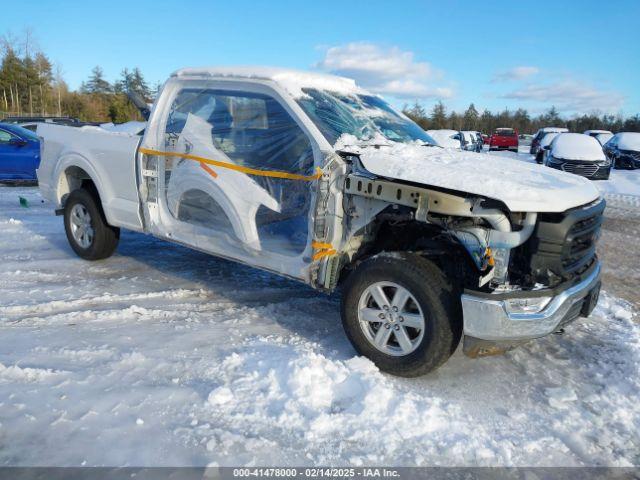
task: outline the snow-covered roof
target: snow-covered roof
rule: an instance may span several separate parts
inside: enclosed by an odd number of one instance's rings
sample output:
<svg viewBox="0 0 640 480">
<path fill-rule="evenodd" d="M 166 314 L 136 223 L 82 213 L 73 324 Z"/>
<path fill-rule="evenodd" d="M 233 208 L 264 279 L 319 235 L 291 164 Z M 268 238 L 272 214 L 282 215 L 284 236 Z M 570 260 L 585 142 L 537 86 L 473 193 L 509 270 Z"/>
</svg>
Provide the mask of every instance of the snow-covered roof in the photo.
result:
<svg viewBox="0 0 640 480">
<path fill-rule="evenodd" d="M 210 78 L 264 80 L 272 81 L 283 87 L 296 98 L 304 96 L 302 88 L 311 88 L 349 94 L 370 94 L 357 85 L 353 79 L 322 73 L 272 67 L 256 66 L 212 66 L 214 67 L 186 68 L 178 70 L 171 75 L 175 77 L 206 77 Z"/>
<path fill-rule="evenodd" d="M 427 130 L 427 134 L 431 136 L 437 143 L 439 145 L 446 148 L 460 148 L 460 140 L 452 138 L 454 135 L 458 135 L 460 133 L 455 130 L 442 129 L 438 130 Z"/>
<path fill-rule="evenodd" d="M 600 130 L 594 129 L 592 130 L 587 130 L 583 132 L 586 135 L 591 135 L 607 133 L 613 133 L 607 130 Z"/>
<path fill-rule="evenodd" d="M 618 148 L 622 150 L 640 151 L 640 133 L 630 132 L 624 132 L 617 135 L 618 139 Z"/>
<path fill-rule="evenodd" d="M 475 132 L 473 131 L 462 131 L 462 133 L 465 139 L 473 141 L 475 138 Z"/>
<path fill-rule="evenodd" d="M 563 127 L 544 127 L 540 129 L 540 132 L 545 132 L 543 133 L 552 132 L 557 132 L 561 133 L 564 132 L 568 132 L 568 129 Z"/>
<path fill-rule="evenodd" d="M 574 133 L 561 133 L 555 138 L 551 144 L 552 155 L 556 158 L 571 160 L 583 160 L 592 161 L 605 160 L 605 155 L 599 142 L 593 137 L 584 134 Z"/>
</svg>

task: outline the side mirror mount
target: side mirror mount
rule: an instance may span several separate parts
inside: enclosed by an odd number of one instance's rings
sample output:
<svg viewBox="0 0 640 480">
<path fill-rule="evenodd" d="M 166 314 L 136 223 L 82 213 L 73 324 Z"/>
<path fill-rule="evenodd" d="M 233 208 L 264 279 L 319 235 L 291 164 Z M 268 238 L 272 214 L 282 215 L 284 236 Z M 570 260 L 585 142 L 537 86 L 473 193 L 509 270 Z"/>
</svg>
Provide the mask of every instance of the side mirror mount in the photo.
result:
<svg viewBox="0 0 640 480">
<path fill-rule="evenodd" d="M 20 147 L 24 147 L 27 143 L 28 142 L 24 140 L 16 137 L 14 137 L 10 139 L 8 143 L 13 146 Z"/>
</svg>

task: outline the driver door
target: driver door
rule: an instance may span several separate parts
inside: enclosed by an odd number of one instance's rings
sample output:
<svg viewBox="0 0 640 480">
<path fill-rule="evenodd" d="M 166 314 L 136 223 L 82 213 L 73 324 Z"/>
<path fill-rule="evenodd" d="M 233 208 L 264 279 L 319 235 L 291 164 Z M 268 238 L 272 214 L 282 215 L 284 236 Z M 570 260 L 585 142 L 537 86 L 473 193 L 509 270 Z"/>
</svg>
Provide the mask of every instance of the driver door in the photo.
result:
<svg viewBox="0 0 640 480">
<path fill-rule="evenodd" d="M 293 276 L 302 276 L 301 271 L 309 261 L 311 211 L 317 179 L 312 141 L 282 101 L 260 88 L 252 89 L 222 88 L 202 82 L 185 82 L 167 98 L 167 107 L 154 151 L 160 152 L 154 165 L 157 170 L 157 195 L 151 208 L 157 209 L 156 229 L 169 233 L 174 238 L 203 250 L 237 259 Z"/>
</svg>

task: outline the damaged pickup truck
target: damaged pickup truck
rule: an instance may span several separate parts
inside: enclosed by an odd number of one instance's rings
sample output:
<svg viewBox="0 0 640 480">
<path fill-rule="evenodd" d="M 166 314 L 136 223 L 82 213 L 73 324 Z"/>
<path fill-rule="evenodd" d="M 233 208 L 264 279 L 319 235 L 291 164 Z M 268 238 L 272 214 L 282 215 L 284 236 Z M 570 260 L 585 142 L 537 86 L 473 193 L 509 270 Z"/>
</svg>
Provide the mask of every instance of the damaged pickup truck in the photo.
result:
<svg viewBox="0 0 640 480">
<path fill-rule="evenodd" d="M 595 250 L 605 204 L 589 181 L 578 176 L 495 156 L 443 149 L 419 127 L 380 98 L 342 77 L 266 68 L 207 68 L 179 70 L 166 82 L 152 110 L 144 131 L 138 134 L 43 124 L 37 129 L 44 142 L 38 178 L 43 195 L 63 214 L 67 237 L 75 253 L 88 260 L 105 259 L 115 251 L 121 227 L 144 233 L 293 278 L 326 293 L 340 287 L 342 323 L 354 348 L 384 371 L 403 376 L 419 376 L 437 368 L 453 354 L 463 336 L 463 352 L 473 357 L 503 352 L 521 343 L 557 331 L 576 318 L 589 315 L 598 300 L 600 267 Z"/>
</svg>

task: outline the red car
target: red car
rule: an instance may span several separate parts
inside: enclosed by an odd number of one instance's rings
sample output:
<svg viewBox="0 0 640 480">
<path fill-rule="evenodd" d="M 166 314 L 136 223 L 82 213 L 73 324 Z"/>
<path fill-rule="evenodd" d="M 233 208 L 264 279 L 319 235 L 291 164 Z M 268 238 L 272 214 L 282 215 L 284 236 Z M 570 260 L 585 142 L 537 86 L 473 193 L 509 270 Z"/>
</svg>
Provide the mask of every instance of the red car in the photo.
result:
<svg viewBox="0 0 640 480">
<path fill-rule="evenodd" d="M 497 128 L 490 138 L 489 143 L 489 150 L 501 150 L 506 149 L 517 152 L 518 150 L 518 130 L 511 128 Z"/>
</svg>

